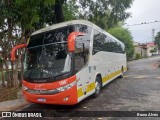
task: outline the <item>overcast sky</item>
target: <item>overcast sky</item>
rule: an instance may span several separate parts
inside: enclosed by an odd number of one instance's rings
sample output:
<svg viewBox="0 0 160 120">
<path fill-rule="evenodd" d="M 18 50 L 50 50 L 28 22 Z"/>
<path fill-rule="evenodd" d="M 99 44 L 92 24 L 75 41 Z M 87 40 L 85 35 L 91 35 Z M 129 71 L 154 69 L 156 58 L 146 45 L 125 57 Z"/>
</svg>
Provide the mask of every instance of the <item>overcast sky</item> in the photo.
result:
<svg viewBox="0 0 160 120">
<path fill-rule="evenodd" d="M 143 22 L 149 22 L 160 21 L 160 0 L 134 0 L 133 4 L 131 8 L 126 11 L 131 12 L 131 16 L 133 16 L 129 18 L 124 22 L 127 23 L 129 25 L 145 23 Z M 157 32 L 160 31 L 160 22 L 158 22 L 156 23 L 146 25 L 132 26 L 127 27 L 131 32 L 135 42 L 145 43 L 148 42 L 152 41 L 152 29 L 155 29 L 155 36 Z"/>
</svg>

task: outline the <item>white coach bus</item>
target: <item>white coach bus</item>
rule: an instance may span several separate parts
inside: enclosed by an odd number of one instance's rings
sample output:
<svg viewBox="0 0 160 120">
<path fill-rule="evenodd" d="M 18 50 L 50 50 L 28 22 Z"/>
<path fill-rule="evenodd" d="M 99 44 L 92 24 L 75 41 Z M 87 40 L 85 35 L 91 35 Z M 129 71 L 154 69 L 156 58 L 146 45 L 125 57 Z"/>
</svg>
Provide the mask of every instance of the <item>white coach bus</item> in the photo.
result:
<svg viewBox="0 0 160 120">
<path fill-rule="evenodd" d="M 15 52 L 18 48 L 26 47 L 25 60 L 25 65 L 24 80 L 22 81 L 24 98 L 31 102 L 45 104 L 53 104 L 72 105 L 78 103 L 84 99 L 91 95 L 98 97 L 101 91 L 102 87 L 113 80 L 119 76 L 123 78 L 123 74 L 127 69 L 125 48 L 124 44 L 111 35 L 94 24 L 88 21 L 82 20 L 74 20 L 70 21 L 61 23 L 46 27 L 35 32 L 30 36 L 30 40 L 28 44 L 24 44 L 16 46 L 12 49 L 11 54 L 12 60 L 15 60 Z"/>
</svg>

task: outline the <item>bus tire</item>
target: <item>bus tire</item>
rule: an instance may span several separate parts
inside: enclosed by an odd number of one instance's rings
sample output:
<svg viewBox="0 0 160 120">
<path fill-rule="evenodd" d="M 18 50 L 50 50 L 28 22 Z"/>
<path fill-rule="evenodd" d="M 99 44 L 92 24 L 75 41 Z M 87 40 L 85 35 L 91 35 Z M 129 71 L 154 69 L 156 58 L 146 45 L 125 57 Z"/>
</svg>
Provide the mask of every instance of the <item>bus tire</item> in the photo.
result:
<svg viewBox="0 0 160 120">
<path fill-rule="evenodd" d="M 100 97 L 99 96 L 101 92 L 102 87 L 101 78 L 98 76 L 97 75 L 95 82 L 95 93 L 93 95 L 94 98 Z"/>
<path fill-rule="evenodd" d="M 121 71 L 121 76 L 120 74 L 119 78 L 123 78 L 124 76 L 124 71 L 122 66 Z"/>
</svg>

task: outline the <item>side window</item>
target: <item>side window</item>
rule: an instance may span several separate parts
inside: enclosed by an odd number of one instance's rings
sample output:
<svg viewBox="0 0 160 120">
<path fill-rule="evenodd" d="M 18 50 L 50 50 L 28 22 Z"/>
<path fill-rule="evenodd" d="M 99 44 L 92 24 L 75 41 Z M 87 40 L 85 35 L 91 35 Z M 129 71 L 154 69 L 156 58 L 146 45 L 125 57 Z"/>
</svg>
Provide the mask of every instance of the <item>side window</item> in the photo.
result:
<svg viewBox="0 0 160 120">
<path fill-rule="evenodd" d="M 86 25 L 76 24 L 75 27 L 75 31 L 86 33 L 86 34 L 90 39 L 92 28 Z"/>
<path fill-rule="evenodd" d="M 105 51 L 109 52 L 113 52 L 113 47 L 112 43 L 113 43 L 111 38 L 107 36 L 105 38 L 106 43 L 105 44 L 105 48 L 106 50 Z"/>
<path fill-rule="evenodd" d="M 121 53 L 121 46 L 118 42 L 114 40 L 114 52 L 117 53 Z"/>
<path fill-rule="evenodd" d="M 123 53 L 124 55 L 125 51 L 125 47 L 122 45 L 117 41 L 109 36 L 106 35 L 96 30 L 94 30 L 93 41 L 93 51 L 92 53 L 93 55 L 100 51 L 112 52 L 117 53 Z"/>
<path fill-rule="evenodd" d="M 111 48 L 110 46 L 110 52 L 114 52 L 114 48 L 115 50 L 114 46 L 114 42 L 111 38 L 110 40 L 110 44 Z"/>
<path fill-rule="evenodd" d="M 102 37 L 100 32 L 96 30 L 94 30 L 93 41 L 93 50 L 92 54 L 94 55 L 95 54 L 98 52 L 103 50 L 103 45 L 105 41 L 100 38 Z"/>
<path fill-rule="evenodd" d="M 89 51 L 91 32 L 91 27 L 89 27 L 85 25 L 76 25 L 76 31 L 82 32 L 86 34 L 83 36 L 79 36 L 76 38 L 75 53 L 75 68 L 76 72 L 83 68 L 87 63 L 89 59 L 89 55 L 90 51 L 89 53 L 90 49 Z"/>
<path fill-rule="evenodd" d="M 86 65 L 88 61 L 89 57 L 89 42 L 88 41 L 84 41 L 84 38 L 86 37 L 81 36 L 76 38 L 75 54 L 75 67 L 76 73 L 78 71 Z"/>
<path fill-rule="evenodd" d="M 123 45 L 119 44 L 121 43 L 116 42 L 116 51 L 114 52 L 124 54 L 125 52 L 124 53 L 124 49 Z"/>
<path fill-rule="evenodd" d="M 80 70 L 85 64 L 85 60 L 84 51 L 84 44 L 82 43 L 76 43 L 75 56 L 75 70 L 76 72 Z"/>
<path fill-rule="evenodd" d="M 81 38 L 81 42 L 85 42 L 85 46 L 87 46 L 89 47 L 90 43 L 91 34 L 92 28 L 86 25 L 82 25 L 78 24 L 74 26 L 77 26 L 75 27 L 75 31 L 81 32 L 86 34 L 85 35 L 77 38 L 77 40 L 80 40 Z M 86 48 L 87 47 L 85 47 L 85 48 Z M 88 49 L 89 49 L 90 48 L 88 48 Z"/>
<path fill-rule="evenodd" d="M 110 44 L 111 48 L 110 46 L 110 52 L 115 52 L 115 43 L 113 39 L 111 37 L 110 40 Z"/>
<path fill-rule="evenodd" d="M 122 50 L 122 53 L 125 54 L 125 46 L 123 46 L 125 45 L 121 46 Z"/>
<path fill-rule="evenodd" d="M 122 49 L 120 44 L 116 42 L 116 53 L 122 53 Z"/>
</svg>

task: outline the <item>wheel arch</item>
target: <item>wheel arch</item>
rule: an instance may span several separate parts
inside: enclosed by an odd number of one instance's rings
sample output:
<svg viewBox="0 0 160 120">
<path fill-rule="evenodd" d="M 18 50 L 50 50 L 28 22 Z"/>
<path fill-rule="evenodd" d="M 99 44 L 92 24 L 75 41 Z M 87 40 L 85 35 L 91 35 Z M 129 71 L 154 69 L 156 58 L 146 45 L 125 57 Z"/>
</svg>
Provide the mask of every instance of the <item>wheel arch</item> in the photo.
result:
<svg viewBox="0 0 160 120">
<path fill-rule="evenodd" d="M 96 77 L 99 77 L 101 81 L 100 80 L 101 84 L 101 88 L 103 86 L 102 77 L 101 73 L 100 72 L 96 73 L 96 74 L 94 78 L 94 81 L 96 81 Z"/>
</svg>

